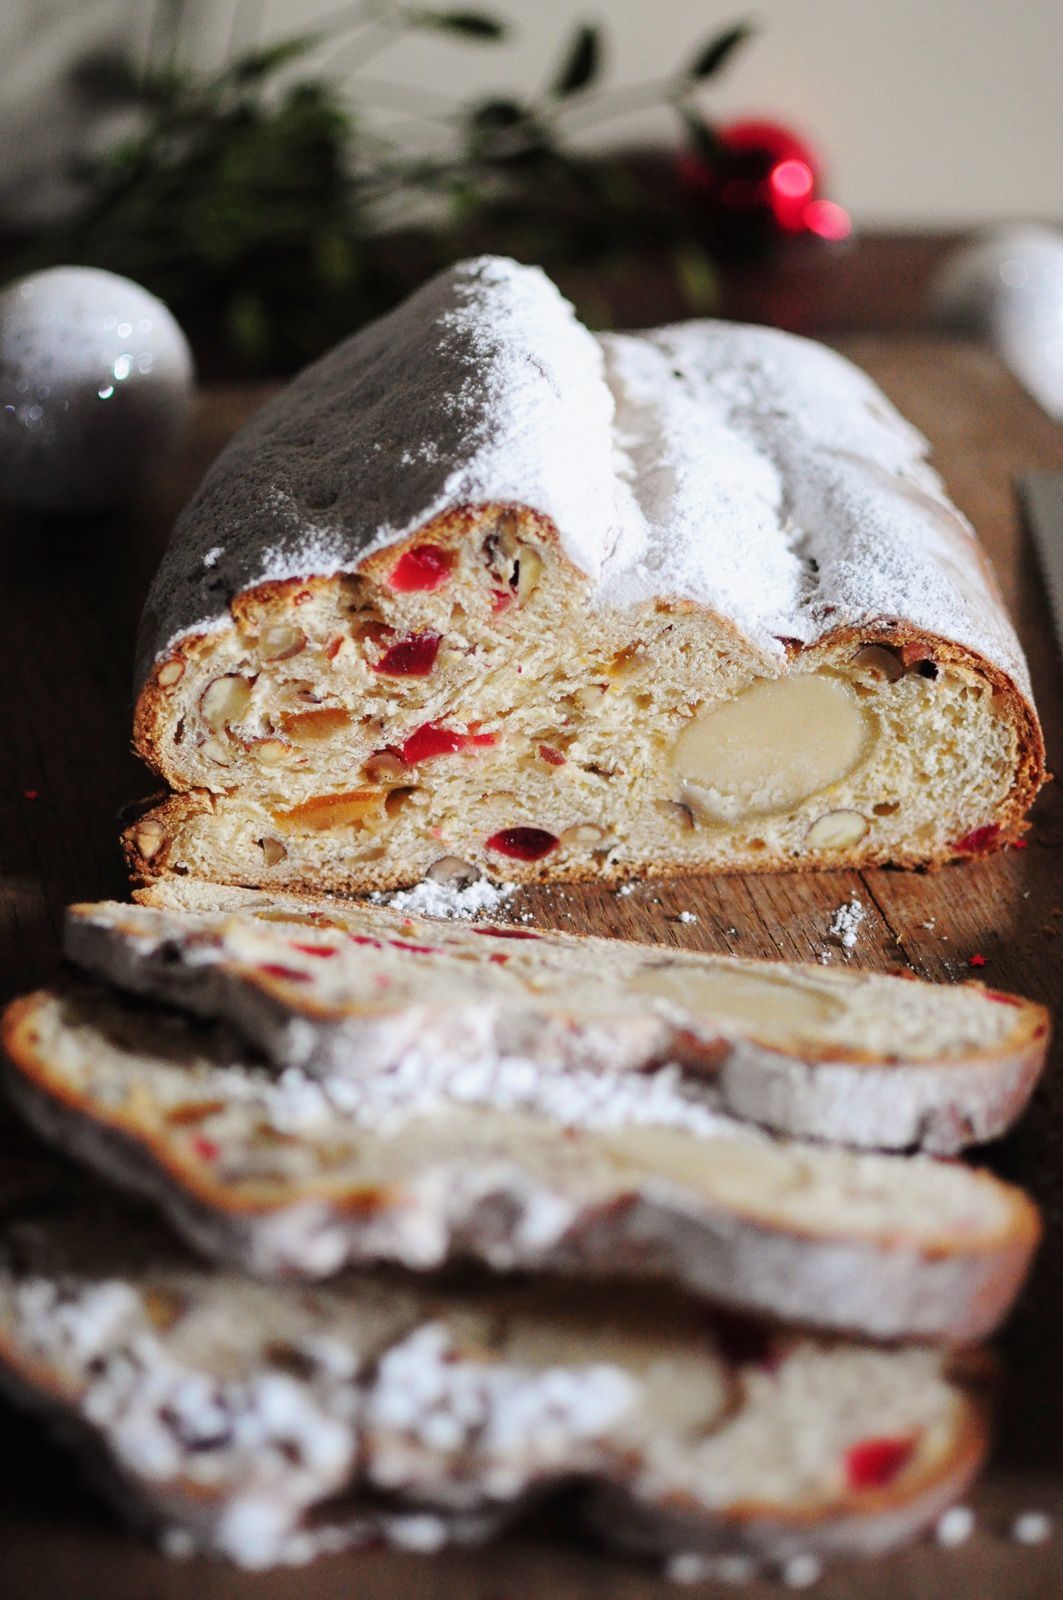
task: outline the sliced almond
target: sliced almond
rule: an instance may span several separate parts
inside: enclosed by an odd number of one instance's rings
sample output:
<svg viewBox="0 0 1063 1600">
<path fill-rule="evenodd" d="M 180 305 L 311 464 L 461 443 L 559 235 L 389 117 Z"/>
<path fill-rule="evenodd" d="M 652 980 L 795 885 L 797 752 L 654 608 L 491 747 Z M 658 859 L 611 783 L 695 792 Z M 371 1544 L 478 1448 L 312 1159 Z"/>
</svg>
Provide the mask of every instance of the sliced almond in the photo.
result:
<svg viewBox="0 0 1063 1600">
<path fill-rule="evenodd" d="M 683 727 L 673 747 L 672 764 L 685 803 L 707 820 L 727 823 L 783 812 L 846 778 L 864 757 L 871 729 L 851 686 L 840 677 L 824 674 L 797 674 L 756 683 L 732 700 L 711 708 Z"/>
<path fill-rule="evenodd" d="M 859 843 L 866 835 L 869 829 L 869 821 L 860 813 L 853 810 L 839 810 L 825 814 L 812 823 L 805 835 L 805 844 L 812 850 L 835 850 L 849 848 Z"/>
<path fill-rule="evenodd" d="M 287 856 L 287 850 L 280 841 L 271 837 L 263 837 L 259 842 L 266 866 L 271 867 L 276 865 Z"/>
<path fill-rule="evenodd" d="M 680 802 L 669 800 L 659 801 L 659 808 L 665 818 L 683 831 L 691 831 L 694 826 L 694 818 L 690 807 Z"/>
<path fill-rule="evenodd" d="M 232 748 L 219 739 L 211 737 L 203 740 L 199 747 L 200 754 L 218 766 L 227 767 L 231 765 Z"/>
<path fill-rule="evenodd" d="M 200 699 L 200 709 L 204 720 L 213 731 L 221 732 L 242 717 L 250 704 L 252 683 L 238 675 L 227 675 L 213 680 L 206 689 Z"/>
<path fill-rule="evenodd" d="M 363 764 L 362 771 L 366 779 L 373 783 L 402 783 L 410 772 L 410 767 L 391 751 L 380 751 L 369 757 Z"/>
<path fill-rule="evenodd" d="M 176 684 L 183 677 L 185 668 L 183 662 L 176 660 L 172 660 L 163 664 L 159 669 L 157 675 L 157 682 L 159 686 L 168 688 Z"/>
<path fill-rule="evenodd" d="M 466 888 L 481 878 L 482 874 L 477 867 L 461 858 L 451 855 L 441 857 L 428 868 L 426 878 L 434 882 L 459 889 Z"/>
</svg>

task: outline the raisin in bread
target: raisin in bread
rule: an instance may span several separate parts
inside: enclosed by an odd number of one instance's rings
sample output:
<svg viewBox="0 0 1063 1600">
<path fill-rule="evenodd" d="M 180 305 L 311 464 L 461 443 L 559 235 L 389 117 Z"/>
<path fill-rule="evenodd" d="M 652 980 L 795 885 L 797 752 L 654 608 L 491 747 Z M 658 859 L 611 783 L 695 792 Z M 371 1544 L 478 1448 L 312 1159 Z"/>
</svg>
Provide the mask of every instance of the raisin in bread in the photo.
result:
<svg viewBox="0 0 1063 1600">
<path fill-rule="evenodd" d="M 925 1348 L 886 1349 L 728 1322 L 660 1295 L 538 1285 L 501 1292 L 470 1287 L 461 1293 L 354 1274 L 315 1290 L 270 1286 L 198 1265 L 137 1209 L 39 1169 L 20 1186 L 10 1175 L 0 1203 L 0 1378 L 16 1399 L 44 1413 L 86 1455 L 123 1507 L 177 1551 L 205 1550 L 259 1568 L 382 1537 L 413 1550 L 483 1535 L 556 1486 L 575 1507 L 577 1485 L 597 1485 L 612 1498 L 606 1529 L 648 1551 L 745 1552 L 770 1562 L 806 1552 L 874 1552 L 915 1534 L 966 1488 L 986 1451 L 985 1367 L 978 1357 Z"/>
<path fill-rule="evenodd" d="M 216 463 L 181 519 L 147 601 L 141 637 L 136 745 L 175 793 L 127 832 L 131 870 L 143 882 L 172 872 L 231 883 L 356 891 L 416 882 L 440 856 L 456 856 L 490 875 L 534 879 L 872 864 L 927 865 L 983 853 L 1016 838 L 1043 775 L 1043 748 L 1025 664 L 983 553 L 926 461 L 926 444 L 861 372 L 830 350 L 778 331 L 709 321 L 595 339 L 540 271 L 490 257 L 458 265 L 303 373 L 241 432 Z"/>
<path fill-rule="evenodd" d="M 973 985 L 949 987 L 871 973 L 702 955 L 606 939 L 487 924 L 459 926 L 360 904 L 303 900 L 177 880 L 148 893 L 171 908 L 104 903 L 71 907 L 66 920 L 65 951 L 82 969 L 128 990 L 235 1024 L 278 1067 L 355 1077 L 410 1071 L 415 1062 L 431 1061 L 438 1081 L 491 1085 L 500 1074 L 534 1071 L 562 1085 L 573 1071 L 596 1076 L 622 1097 L 634 1076 L 666 1062 L 705 1104 L 780 1132 L 876 1148 L 921 1147 L 945 1154 L 1004 1132 L 1024 1108 L 1043 1064 L 1048 1034 L 1047 1014 L 1033 1003 Z"/>
<path fill-rule="evenodd" d="M 578 1278 L 661 1279 L 740 1310 L 883 1338 L 975 1339 L 993 1331 L 1021 1288 L 1038 1235 L 1037 1214 L 1025 1195 L 984 1172 L 922 1156 L 877 1155 L 772 1138 L 710 1111 L 666 1070 L 609 1079 L 595 1073 L 544 1074 L 516 1060 L 483 1074 L 474 1063 L 442 1070 L 432 1054 L 402 1059 L 393 1071 L 319 1076 L 261 1066 L 233 1036 L 83 985 L 65 993 L 40 992 L 9 1007 L 3 1027 L 12 1099 L 40 1132 L 103 1173 L 152 1197 L 186 1236 L 207 1253 L 262 1275 L 322 1277 L 351 1263 L 384 1260 L 423 1270 L 470 1258 L 498 1270 L 556 1271 Z"/>
</svg>

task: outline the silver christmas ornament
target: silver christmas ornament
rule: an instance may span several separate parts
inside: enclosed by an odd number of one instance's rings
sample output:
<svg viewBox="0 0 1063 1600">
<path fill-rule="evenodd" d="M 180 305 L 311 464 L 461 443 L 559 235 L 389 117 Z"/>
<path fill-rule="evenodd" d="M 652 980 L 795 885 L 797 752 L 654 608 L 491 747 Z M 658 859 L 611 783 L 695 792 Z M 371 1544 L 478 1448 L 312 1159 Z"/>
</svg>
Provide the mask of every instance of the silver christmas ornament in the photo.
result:
<svg viewBox="0 0 1063 1600">
<path fill-rule="evenodd" d="M 29 275 L 11 284 L 0 297 L 0 495 L 13 504 L 48 512 L 86 512 L 119 507 L 134 495 L 147 475 L 156 472 L 173 450 L 187 416 L 193 384 L 193 363 L 186 338 L 171 313 L 158 298 L 126 278 L 93 267 L 58 267 Z"/>
</svg>

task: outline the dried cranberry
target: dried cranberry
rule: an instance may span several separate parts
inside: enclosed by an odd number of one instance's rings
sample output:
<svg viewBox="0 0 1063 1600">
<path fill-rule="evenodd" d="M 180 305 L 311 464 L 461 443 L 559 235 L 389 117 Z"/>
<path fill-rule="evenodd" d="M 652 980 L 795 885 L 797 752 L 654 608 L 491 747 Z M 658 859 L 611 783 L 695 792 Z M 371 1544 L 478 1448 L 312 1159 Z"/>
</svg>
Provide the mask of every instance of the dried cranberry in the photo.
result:
<svg viewBox="0 0 1063 1600">
<path fill-rule="evenodd" d="M 433 670 L 441 640 L 441 635 L 429 633 L 410 634 L 389 647 L 372 668 L 378 673 L 394 676 L 427 676 Z"/>
<path fill-rule="evenodd" d="M 853 1489 L 883 1488 L 893 1482 L 909 1462 L 915 1447 L 912 1438 L 881 1437 L 864 1440 L 850 1448 L 845 1457 L 845 1468 L 848 1484 Z"/>
<path fill-rule="evenodd" d="M 412 547 L 404 553 L 388 577 L 389 586 L 400 592 L 432 592 L 443 586 L 450 577 L 454 563 L 454 555 L 450 552 L 429 544 Z"/>
<path fill-rule="evenodd" d="M 957 851 L 972 854 L 986 854 L 997 842 L 1000 832 L 1000 824 L 991 823 L 974 829 L 955 842 L 952 848 Z"/>
<path fill-rule="evenodd" d="M 498 831 L 486 841 L 487 848 L 512 858 L 527 861 L 535 861 L 543 858 L 559 845 L 559 840 L 553 834 L 538 828 L 521 826 Z"/>
</svg>

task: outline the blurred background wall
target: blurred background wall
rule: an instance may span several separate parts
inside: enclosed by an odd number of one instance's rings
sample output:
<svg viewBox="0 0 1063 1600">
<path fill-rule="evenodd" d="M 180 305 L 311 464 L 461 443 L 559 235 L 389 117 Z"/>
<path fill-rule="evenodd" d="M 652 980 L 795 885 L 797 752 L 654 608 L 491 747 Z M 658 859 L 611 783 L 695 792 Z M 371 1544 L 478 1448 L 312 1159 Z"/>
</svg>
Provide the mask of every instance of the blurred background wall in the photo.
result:
<svg viewBox="0 0 1063 1600">
<path fill-rule="evenodd" d="M 714 115 L 764 111 L 810 131 L 825 155 L 834 195 L 861 225 L 941 225 L 1017 216 L 1063 219 L 1063 0 L 760 0 L 748 7 L 736 0 L 490 0 L 490 9 L 513 22 L 512 38 L 488 52 L 453 50 L 443 80 L 438 40 L 410 38 L 388 56 L 386 76 L 428 96 L 528 88 L 553 67 L 559 39 L 582 17 L 602 21 L 607 33 L 611 81 L 622 84 L 671 69 L 689 44 L 724 23 L 752 14 L 759 34 L 706 99 Z M 56 180 L 43 185 L 39 175 L 75 113 L 52 94 L 57 63 L 74 45 L 130 39 L 141 49 L 159 8 L 146 0 L 1 0 L 0 16 L 0 202 L 44 209 L 56 200 Z M 182 35 L 201 64 L 219 61 L 233 44 L 306 29 L 344 7 L 317 0 L 186 0 Z M 595 131 L 599 141 L 675 132 L 661 113 L 650 113 Z M 335 72 L 345 72 L 345 50 L 333 50 Z"/>
</svg>

